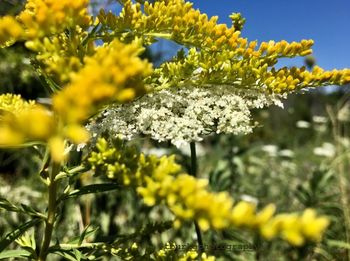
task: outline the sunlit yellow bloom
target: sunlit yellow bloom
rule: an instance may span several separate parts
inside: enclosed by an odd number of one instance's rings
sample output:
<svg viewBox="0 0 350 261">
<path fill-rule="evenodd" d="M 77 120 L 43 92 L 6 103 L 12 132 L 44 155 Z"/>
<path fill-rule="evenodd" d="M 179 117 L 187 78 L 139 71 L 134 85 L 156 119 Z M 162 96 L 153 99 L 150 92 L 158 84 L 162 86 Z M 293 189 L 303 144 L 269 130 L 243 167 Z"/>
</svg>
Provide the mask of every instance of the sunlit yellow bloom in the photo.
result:
<svg viewBox="0 0 350 261">
<path fill-rule="evenodd" d="M 276 210 L 276 209 L 275 205 L 271 204 L 269 204 L 259 212 L 258 213 L 256 217 L 256 219 L 257 225 L 261 226 L 265 224 L 271 219 L 274 214 Z"/>
<path fill-rule="evenodd" d="M 24 31 L 20 24 L 18 23 L 14 17 L 9 16 L 5 16 L 0 18 L 0 47 L 5 44 L 9 41 L 13 40 L 13 41 L 17 40 L 23 35 Z"/>
<path fill-rule="evenodd" d="M 32 141 L 45 141 L 54 133 L 55 129 L 55 123 L 52 114 L 47 110 L 43 107 L 36 105 L 31 108 L 21 111 L 15 115 L 9 112 L 3 115 L 0 120 L 0 146 L 15 146 L 25 142 Z"/>
<path fill-rule="evenodd" d="M 87 130 L 83 127 L 79 125 L 68 125 L 64 130 L 64 136 L 66 137 L 74 143 L 77 144 L 85 142 L 87 142 L 90 136 L 90 135 Z"/>
<path fill-rule="evenodd" d="M 308 209 L 302 213 L 282 214 L 274 215 L 276 207 L 271 204 L 259 211 L 256 210 L 256 205 L 250 202 L 240 201 L 235 204 L 227 192 L 211 192 L 208 188 L 208 180 L 198 179 L 186 174 L 182 174 L 181 170 L 172 157 L 163 157 L 159 159 L 153 156 L 148 156 L 138 153 L 135 147 L 126 146 L 119 141 L 115 141 L 114 147 L 110 147 L 105 139 L 99 139 L 96 147 L 97 151 L 92 152 L 88 160 L 93 170 L 99 173 L 106 173 L 109 178 L 115 179 L 124 185 L 134 187 L 138 193 L 144 199 L 144 203 L 150 206 L 162 203 L 166 204 L 175 216 L 174 226 L 178 227 L 184 222 L 190 220 L 196 220 L 202 230 L 215 229 L 223 229 L 231 227 L 245 228 L 258 231 L 262 236 L 268 240 L 279 237 L 294 245 L 299 246 L 308 241 L 319 241 L 328 225 L 328 218 L 317 216 L 313 210 Z"/>
<path fill-rule="evenodd" d="M 16 132 L 13 131 L 10 126 L 2 125 L 1 123 L 0 128 L 0 147 L 9 147 L 18 145 L 22 143 L 24 139 L 22 133 Z"/>
<path fill-rule="evenodd" d="M 65 28 L 74 27 L 77 25 L 86 26 L 90 23 L 90 18 L 87 13 L 88 0 L 77 0 L 73 1 L 69 0 L 62 0 L 58 1 L 54 0 L 28 0 L 23 11 L 19 14 L 18 19 L 23 25 L 26 30 L 26 37 L 29 39 L 33 39 L 60 32 Z"/>
<path fill-rule="evenodd" d="M 22 99 L 20 95 L 18 95 L 7 93 L 9 94 L 6 94 L 0 95 L 0 114 L 1 116 L 1 111 L 12 112 L 10 113 L 16 114 L 24 110 L 26 110 L 34 107 L 36 102 L 32 101 L 26 101 Z"/>
<path fill-rule="evenodd" d="M 232 222 L 237 226 L 249 226 L 253 225 L 254 222 L 256 217 L 255 214 L 255 208 L 256 210 L 255 204 L 247 202 L 241 201 L 233 208 L 232 213 Z"/>
<path fill-rule="evenodd" d="M 36 142 L 47 143 L 50 149 L 53 160 L 58 162 L 64 160 L 65 143 L 64 138 L 67 138 L 71 141 L 76 144 L 87 141 L 89 137 L 89 133 L 81 125 L 70 125 L 62 127 L 57 117 L 50 111 L 44 107 L 37 104 L 33 101 L 28 102 L 24 100 L 18 95 L 4 94 L 6 95 L 0 95 L 0 147 L 6 147 L 21 146 L 28 142 Z"/>
<path fill-rule="evenodd" d="M 80 70 L 83 66 L 82 51 L 76 46 L 80 45 L 83 40 L 88 34 L 81 27 L 77 27 L 71 30 L 75 32 L 68 36 L 65 32 L 48 37 L 38 38 L 28 41 L 25 44 L 27 48 L 37 53 L 36 58 L 41 65 L 42 70 L 56 82 L 64 84 L 70 81 L 73 74 Z M 94 53 L 94 46 L 92 42 L 89 42 L 84 49 L 84 55 L 89 56 Z"/>
<path fill-rule="evenodd" d="M 51 137 L 48 142 L 48 145 L 50 149 L 52 158 L 55 162 L 61 162 L 65 159 L 65 155 L 64 153 L 65 149 L 65 145 L 64 140 L 63 138 L 59 136 L 54 136 L 56 137 Z"/>
<path fill-rule="evenodd" d="M 189 251 L 184 254 L 182 254 L 184 255 L 177 260 L 181 261 L 196 260 L 198 259 L 198 255 L 197 251 L 193 250 L 191 250 Z"/>
<path fill-rule="evenodd" d="M 55 112 L 67 123 L 79 123 L 87 119 L 90 115 L 96 111 L 97 106 L 110 101 L 127 101 L 139 95 L 145 91 L 140 79 L 151 72 L 151 65 L 137 57 L 141 50 L 140 46 L 136 43 L 125 45 L 116 40 L 97 49 L 96 53 L 91 57 L 87 57 L 85 61 L 85 65 L 74 77 L 72 83 L 67 86 L 61 91 L 53 97 L 53 104 Z"/>
<path fill-rule="evenodd" d="M 202 253 L 200 257 L 199 254 L 196 249 L 191 249 L 187 251 L 184 253 L 179 252 L 175 243 L 167 243 L 165 247 L 159 250 L 155 253 L 156 260 L 169 260 L 190 261 L 198 260 L 207 261 L 214 261 L 216 260 L 214 256 L 210 256 L 205 253 Z"/>
<path fill-rule="evenodd" d="M 327 218 L 323 217 L 318 217 L 316 216 L 316 212 L 312 209 L 306 209 L 301 217 L 301 223 L 302 233 L 308 238 L 312 240 L 318 241 L 321 240 L 321 236 L 326 228 L 327 228 L 329 224 L 329 220 Z"/>
<path fill-rule="evenodd" d="M 299 42 L 288 42 L 284 40 L 279 42 L 271 41 L 265 42 L 249 41 L 241 36 L 241 31 L 245 20 L 238 14 L 231 14 L 232 24 L 231 28 L 225 24 L 218 24 L 218 17 L 215 16 L 209 19 L 207 15 L 192 7 L 192 3 L 181 0 L 157 1 L 153 3 L 146 1 L 143 9 L 139 3 L 129 0 L 125 2 L 121 14 L 117 15 L 101 11 L 98 17 L 101 24 L 112 31 L 114 35 L 123 41 L 128 42 L 132 39 L 142 37 L 145 44 L 152 44 L 156 38 L 162 38 L 169 39 L 186 46 L 190 49 L 187 55 L 180 52 L 177 59 L 164 63 L 156 70 L 148 83 L 159 89 L 182 86 L 186 88 L 190 84 L 198 87 L 206 85 L 213 86 L 220 84 L 242 89 L 253 89 L 259 92 L 276 93 L 284 93 L 312 87 L 335 84 L 342 85 L 350 82 L 350 69 L 342 70 L 326 71 L 316 70 L 309 72 L 303 67 L 299 68 L 295 67 L 290 68 L 276 69 L 275 66 L 280 58 L 287 57 L 305 56 L 311 54 L 313 41 L 304 39 Z M 110 37 L 107 33 L 104 38 L 109 41 Z"/>
</svg>

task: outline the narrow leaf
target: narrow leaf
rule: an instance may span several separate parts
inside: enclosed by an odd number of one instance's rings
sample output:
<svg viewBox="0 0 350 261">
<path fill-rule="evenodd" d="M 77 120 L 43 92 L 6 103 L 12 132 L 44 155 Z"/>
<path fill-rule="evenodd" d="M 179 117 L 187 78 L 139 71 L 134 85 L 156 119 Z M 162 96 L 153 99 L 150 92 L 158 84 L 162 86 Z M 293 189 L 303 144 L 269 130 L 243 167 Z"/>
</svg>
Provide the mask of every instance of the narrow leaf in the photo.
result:
<svg viewBox="0 0 350 261">
<path fill-rule="evenodd" d="M 108 191 L 115 190 L 120 187 L 118 184 L 108 183 L 104 183 L 100 184 L 97 184 L 89 185 L 82 187 L 79 189 L 73 191 L 66 195 L 61 198 L 61 200 L 65 200 L 66 199 L 76 197 L 87 194 L 96 193 L 106 192 Z"/>
<path fill-rule="evenodd" d="M 8 211 L 26 214 L 34 217 L 45 218 L 46 218 L 45 215 L 39 212 L 33 208 L 27 205 L 23 204 L 22 204 L 19 206 L 16 205 L 10 202 L 6 199 L 4 198 L 0 198 L 0 210 L 3 209 Z"/>
<path fill-rule="evenodd" d="M 82 233 L 79 238 L 78 245 L 81 245 L 85 238 L 89 236 L 90 235 L 95 234 L 93 233 L 97 232 L 98 228 L 99 227 L 93 228 L 90 230 L 89 231 L 90 226 L 87 226 Z"/>
<path fill-rule="evenodd" d="M 17 212 L 19 211 L 18 207 L 17 207 L 6 199 L 4 198 L 0 198 L 0 209 L 3 209 L 8 211 Z"/>
<path fill-rule="evenodd" d="M 0 259 L 16 258 L 25 257 L 30 257 L 31 255 L 31 253 L 25 250 L 8 250 L 6 251 L 2 251 L 0 254 Z"/>
<path fill-rule="evenodd" d="M 41 220 L 37 218 L 34 219 L 29 221 L 25 223 L 6 235 L 0 242 L 0 253 L 15 240 L 22 235 L 25 231 L 39 223 Z"/>
<path fill-rule="evenodd" d="M 350 249 L 350 244 L 346 242 L 342 241 L 334 240 L 328 240 L 327 242 L 329 246 L 335 247 L 339 248 Z"/>
<path fill-rule="evenodd" d="M 74 238 L 67 243 L 70 244 L 76 244 L 81 245 L 81 244 L 84 240 L 84 239 L 89 237 L 95 234 L 99 229 L 98 227 L 94 227 L 88 226 L 84 229 L 83 233 L 79 236 Z"/>
</svg>

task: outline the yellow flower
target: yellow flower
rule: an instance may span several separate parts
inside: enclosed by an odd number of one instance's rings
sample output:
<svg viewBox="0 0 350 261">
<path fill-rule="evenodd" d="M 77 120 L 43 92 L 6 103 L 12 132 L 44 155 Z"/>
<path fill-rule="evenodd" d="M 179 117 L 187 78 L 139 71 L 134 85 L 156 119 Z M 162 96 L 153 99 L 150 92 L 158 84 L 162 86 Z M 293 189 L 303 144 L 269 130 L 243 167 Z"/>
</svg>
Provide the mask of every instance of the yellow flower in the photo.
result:
<svg viewBox="0 0 350 261">
<path fill-rule="evenodd" d="M 273 216 L 276 210 L 276 209 L 275 205 L 271 204 L 269 204 L 257 214 L 256 219 L 255 221 L 257 225 L 261 226 L 267 223 Z"/>
<path fill-rule="evenodd" d="M 217 259 L 213 256 L 207 256 L 206 252 L 205 254 L 204 252 L 201 256 L 201 260 L 204 261 L 214 261 Z"/>
<path fill-rule="evenodd" d="M 0 18 L 0 47 L 4 45 L 6 45 L 7 42 L 14 41 L 18 40 L 21 36 L 23 36 L 24 31 L 21 25 L 17 22 L 15 18 L 10 16 L 5 16 Z"/>
<path fill-rule="evenodd" d="M 0 147 L 6 147 L 15 146 L 20 144 L 23 143 L 24 139 L 24 138 L 22 134 L 23 133 L 15 132 L 8 126 L 6 126 L 0 125 Z"/>
<path fill-rule="evenodd" d="M 83 67 L 83 62 L 82 55 L 89 56 L 93 55 L 95 48 L 93 42 L 90 42 L 84 46 L 84 51 L 79 47 L 87 36 L 88 32 L 79 27 L 71 28 L 71 34 L 67 35 L 65 32 L 50 36 L 46 36 L 42 38 L 38 38 L 31 40 L 25 42 L 25 46 L 29 49 L 37 53 L 36 55 L 36 59 L 40 64 L 42 70 L 58 84 L 61 85 L 65 84 L 70 81 L 73 75 Z"/>
<path fill-rule="evenodd" d="M 250 226 L 254 224 L 255 218 L 255 211 L 256 207 L 255 204 L 243 201 L 241 201 L 235 206 L 234 207 L 232 211 L 232 222 L 237 226 L 243 226 L 245 225 Z"/>
<path fill-rule="evenodd" d="M 327 218 L 323 217 L 316 217 L 316 212 L 312 209 L 306 209 L 301 217 L 301 222 L 302 232 L 307 238 L 312 240 L 317 241 L 321 240 L 322 235 L 324 231 L 328 226 L 329 225 L 329 221 Z"/>
<path fill-rule="evenodd" d="M 96 111 L 98 107 L 107 102 L 114 101 L 119 101 L 123 102 L 132 98 L 145 92 L 142 81 L 143 77 L 147 76 L 151 71 L 151 64 L 138 58 L 138 54 L 142 49 L 138 43 L 134 42 L 133 44 L 125 45 L 114 39 L 114 41 L 97 49 L 96 53 L 91 57 L 87 57 L 85 61 L 85 65 L 74 77 L 72 83 L 65 87 L 57 94 L 53 98 L 53 107 L 55 112 L 67 123 L 81 123 L 89 117 Z"/>
<path fill-rule="evenodd" d="M 64 132 L 65 134 L 64 136 L 71 140 L 73 143 L 77 144 L 87 142 L 90 136 L 89 132 L 83 127 L 79 125 L 69 125 L 65 128 Z"/>
<path fill-rule="evenodd" d="M 57 136 L 53 136 L 55 137 L 51 137 L 48 142 L 48 145 L 50 149 L 52 158 L 55 162 L 62 162 L 65 158 L 65 153 L 64 155 L 65 147 L 64 138 Z"/>
<path fill-rule="evenodd" d="M 24 100 L 18 95 L 4 94 L 6 95 L 0 95 L 0 147 L 6 147 L 21 146 L 28 142 L 38 142 L 47 143 L 50 149 L 52 158 L 58 162 L 65 159 L 64 151 L 65 147 L 64 138 L 67 138 L 74 143 L 78 144 L 87 141 L 89 137 L 89 133 L 82 126 L 75 124 L 63 126 L 55 115 L 44 107 L 37 104 L 33 101 L 28 102 Z"/>
<path fill-rule="evenodd" d="M 275 219 L 272 219 L 272 220 L 266 223 L 261 225 L 259 230 L 261 235 L 265 238 L 269 240 L 273 239 L 274 238 L 278 235 L 279 231 L 278 223 L 277 223 Z"/>
<path fill-rule="evenodd" d="M 21 111 L 16 114 L 17 115 L 7 112 L 0 118 L 0 137 L 2 137 L 0 140 L 0 146 L 6 147 L 7 146 L 16 146 L 26 142 L 35 141 L 40 141 L 44 142 L 56 131 L 55 122 L 52 114 L 47 110 L 41 106 L 37 105 L 30 108 Z"/>
<path fill-rule="evenodd" d="M 73 1 L 69 0 L 62 0 L 58 1 L 54 0 L 28 0 L 23 11 L 18 15 L 18 19 L 26 29 L 26 37 L 29 39 L 33 39 L 42 37 L 46 35 L 50 35 L 58 32 L 62 32 L 65 28 L 74 27 L 77 25 L 84 27 L 88 26 L 91 22 L 87 12 L 88 0 L 77 0 Z"/>
<path fill-rule="evenodd" d="M 179 228 L 184 221 L 196 220 L 202 230 L 215 229 L 223 229 L 231 227 L 245 228 L 255 230 L 268 240 L 279 237 L 296 246 L 300 246 L 307 241 L 318 241 L 321 237 L 328 224 L 328 220 L 323 216 L 317 217 L 314 210 L 307 210 L 301 214 L 282 214 L 274 215 L 276 207 L 271 203 L 257 213 L 255 204 L 249 202 L 241 201 L 235 204 L 227 192 L 211 192 L 208 188 L 208 181 L 204 179 L 197 179 L 190 175 L 181 173 L 180 167 L 175 163 L 174 158 L 165 156 L 161 158 L 140 154 L 135 150 L 118 142 L 114 142 L 115 147 L 109 148 L 107 141 L 103 139 L 99 139 L 96 147 L 97 151 L 92 152 L 88 160 L 93 169 L 101 173 L 106 173 L 108 177 L 122 181 L 124 185 L 134 187 L 147 206 L 163 203 L 171 210 L 175 217 L 174 227 Z M 123 172 L 118 171 L 119 166 L 131 166 Z"/>
<path fill-rule="evenodd" d="M 2 111 L 10 112 L 14 114 L 20 113 L 21 111 L 29 109 L 34 107 L 35 103 L 34 101 L 26 101 L 22 99 L 20 95 L 18 95 L 7 93 L 9 94 L 6 94 L 0 95 L 0 116 Z"/>
</svg>

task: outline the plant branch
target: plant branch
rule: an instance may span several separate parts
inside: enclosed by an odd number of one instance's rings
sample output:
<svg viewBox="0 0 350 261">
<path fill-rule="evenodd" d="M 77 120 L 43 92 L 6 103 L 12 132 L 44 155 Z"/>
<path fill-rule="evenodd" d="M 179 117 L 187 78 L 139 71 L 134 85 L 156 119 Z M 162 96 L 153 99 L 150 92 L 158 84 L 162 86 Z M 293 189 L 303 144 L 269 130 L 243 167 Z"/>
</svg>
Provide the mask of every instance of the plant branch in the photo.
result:
<svg viewBox="0 0 350 261">
<path fill-rule="evenodd" d="M 48 186 L 49 197 L 48 202 L 48 211 L 46 220 L 45 225 L 45 229 L 44 236 L 41 247 L 39 256 L 38 261 L 45 261 L 47 256 L 50 243 L 52 236 L 53 229 L 55 221 L 56 213 L 56 205 L 57 189 L 58 181 L 55 180 L 56 175 L 59 173 L 60 169 L 60 164 L 58 163 L 52 163 L 51 166 L 50 177 L 50 182 Z"/>
</svg>

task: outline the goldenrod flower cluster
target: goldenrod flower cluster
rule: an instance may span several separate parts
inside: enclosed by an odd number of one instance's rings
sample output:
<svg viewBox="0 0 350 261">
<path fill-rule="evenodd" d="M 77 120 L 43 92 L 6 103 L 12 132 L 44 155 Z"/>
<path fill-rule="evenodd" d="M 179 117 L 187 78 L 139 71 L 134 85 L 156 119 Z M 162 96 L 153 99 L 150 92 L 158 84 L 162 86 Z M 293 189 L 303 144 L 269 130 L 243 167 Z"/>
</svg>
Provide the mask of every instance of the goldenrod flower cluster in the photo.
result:
<svg viewBox="0 0 350 261">
<path fill-rule="evenodd" d="M 299 215 L 295 214 L 281 214 L 277 215 L 273 218 L 264 223 L 260 228 L 261 234 L 267 239 L 274 237 L 279 231 L 282 238 L 294 245 L 299 246 L 304 244 L 305 240 L 316 241 L 320 241 L 324 230 L 328 227 L 329 221 L 325 216 L 317 217 L 316 212 L 312 209 L 307 209 Z M 264 214 L 262 210 L 261 217 L 266 220 L 267 216 L 271 210 L 267 209 Z"/>
<path fill-rule="evenodd" d="M 41 141 L 45 141 L 49 138 L 53 131 L 54 127 L 54 122 L 52 117 L 49 111 L 40 106 L 36 106 L 36 107 L 22 111 L 16 115 L 8 113 L 4 115 L 1 119 L 1 141 L 1 145 L 15 145 L 20 144 L 28 140 Z"/>
<path fill-rule="evenodd" d="M 164 179 L 164 177 L 174 175 L 180 171 L 181 167 L 175 163 L 174 156 L 158 158 L 153 155 L 148 156 L 138 153 L 138 150 L 132 146 L 124 146 L 127 144 L 119 139 L 113 141 L 113 147 L 111 147 L 105 139 L 102 138 L 98 140 L 96 147 L 96 151 L 92 151 L 87 161 L 95 173 L 102 173 L 106 174 L 108 178 L 117 180 L 120 183 L 127 186 L 137 187 L 145 183 L 148 178 L 153 175 L 160 180 Z M 145 199 L 155 204 L 155 198 Z"/>
<path fill-rule="evenodd" d="M 208 261 L 214 261 L 216 260 L 214 256 L 209 256 L 205 253 L 202 253 L 200 257 L 196 250 L 192 249 L 182 254 L 176 251 L 176 244 L 173 248 L 173 245 L 167 246 L 155 252 L 146 251 L 146 253 L 143 253 L 143 249 L 137 243 L 133 243 L 130 247 L 124 248 L 120 247 L 112 248 L 111 251 L 112 254 L 121 258 L 124 260 L 133 260 L 166 261 L 170 260 L 187 261 L 197 260 Z"/>
<path fill-rule="evenodd" d="M 87 58 L 85 62 L 85 66 L 76 74 L 71 84 L 70 84 L 53 96 L 53 111 L 50 111 L 41 106 L 36 106 L 32 109 L 24 111 L 16 115 L 7 115 L 1 119 L 0 124 L 2 135 L 1 146 L 10 146 L 19 145 L 24 142 L 31 141 L 42 141 L 47 142 L 52 149 L 52 155 L 56 161 L 60 161 L 64 159 L 64 138 L 67 138 L 74 143 L 86 142 L 89 137 L 87 131 L 79 125 L 93 114 L 104 103 L 111 101 L 127 101 L 144 92 L 144 88 L 140 79 L 145 75 L 150 73 L 151 69 L 150 64 L 139 59 L 137 55 L 140 49 L 137 43 L 125 45 L 116 40 L 109 44 L 101 47 L 97 50 L 93 57 Z M 2 98 L 3 104 L 10 108 L 17 106 L 15 104 L 26 105 L 25 101 L 19 102 L 20 98 L 7 95 Z"/>
<path fill-rule="evenodd" d="M 86 30 L 91 23 L 91 18 L 87 13 L 88 0 L 79 0 L 75 1 L 65 0 L 61 1 L 49 0 L 28 0 L 23 11 L 17 17 L 7 16 L 0 18 L 0 46 L 5 46 L 10 45 L 18 40 L 24 40 L 26 47 L 37 53 L 36 59 L 40 64 L 44 72 L 55 78 L 59 82 L 67 82 L 71 73 L 77 71 L 82 62 L 78 60 L 85 55 L 91 54 L 91 42 L 86 45 L 83 50 L 79 50 L 84 47 L 79 46 L 87 34 Z M 69 38 L 67 35 L 67 29 L 69 33 Z"/>
<path fill-rule="evenodd" d="M 34 140 L 39 141 L 45 141 L 51 134 L 54 128 L 53 119 L 49 111 L 43 107 L 38 105 L 33 101 L 24 101 L 19 95 L 5 94 L 0 96 L 0 146 L 15 146 L 25 142 Z"/>
<path fill-rule="evenodd" d="M 298 49 L 299 43 L 293 43 L 287 48 L 283 41 L 279 43 L 271 43 L 258 49 L 259 54 L 257 57 L 253 56 L 242 57 L 243 54 L 237 54 L 237 49 L 224 49 L 219 52 L 208 52 L 204 50 L 198 51 L 194 48 L 190 49 L 186 57 L 180 52 L 174 61 L 164 63 L 154 71 L 154 77 L 160 80 L 149 82 L 157 89 L 161 89 L 174 86 L 186 88 L 190 86 L 199 87 L 208 86 L 212 88 L 217 88 L 217 86 L 224 85 L 229 89 L 253 90 L 257 92 L 274 93 L 286 93 L 311 87 L 323 86 L 333 84 L 343 85 L 350 82 L 350 69 L 326 71 L 316 66 L 311 72 L 307 71 L 305 67 L 300 68 L 296 67 L 277 69 L 273 67 L 277 62 L 280 54 L 273 54 L 265 56 L 264 53 L 276 48 L 277 52 L 283 50 L 289 53 L 293 49 Z M 309 46 L 313 42 L 304 40 L 300 42 L 300 46 Z"/>
<path fill-rule="evenodd" d="M 195 260 L 208 261 L 214 261 L 216 260 L 215 256 L 209 256 L 205 253 L 202 253 L 200 256 L 196 250 L 190 250 L 183 254 L 179 256 L 171 249 L 172 250 L 167 250 L 161 249 L 161 250 L 157 252 L 156 257 L 157 258 L 156 260 L 164 261 L 169 260 L 174 260 L 174 258 L 179 261 L 191 261 Z"/>
<path fill-rule="evenodd" d="M 45 74 L 58 84 L 64 84 L 70 81 L 73 75 L 79 71 L 84 66 L 83 59 L 84 56 L 90 56 L 94 54 L 95 50 L 94 44 L 91 42 L 87 43 L 85 47 L 81 47 L 82 42 L 87 36 L 87 32 L 83 31 L 81 27 L 76 27 L 74 32 L 70 35 L 63 33 L 57 34 L 49 37 L 45 37 L 26 42 L 26 47 L 38 54 L 34 57 L 40 66 L 41 73 Z"/>
<path fill-rule="evenodd" d="M 85 65 L 73 78 L 72 82 L 61 91 L 53 97 L 53 109 L 62 118 L 65 123 L 80 123 L 88 119 L 96 110 L 100 106 L 105 102 L 114 101 L 118 101 L 123 102 L 128 101 L 145 92 L 141 79 L 151 73 L 152 66 L 146 61 L 141 60 L 138 55 L 142 49 L 137 42 L 126 45 L 116 40 L 109 43 L 96 49 L 96 53 L 91 57 L 86 57 L 85 61 Z"/>
<path fill-rule="evenodd" d="M 9 44 L 23 35 L 24 31 L 21 25 L 17 22 L 15 18 L 11 16 L 3 16 L 5 17 L 0 17 L 0 47 L 3 45 Z"/>
<path fill-rule="evenodd" d="M 57 1 L 53 0 L 28 0 L 23 11 L 15 18 L 10 16 L 6 16 L 0 19 L 0 46 L 11 40 L 17 40 L 21 39 L 28 40 L 33 40 L 61 32 L 66 28 L 74 28 L 77 26 L 86 27 L 91 23 L 91 19 L 87 12 L 88 0 L 78 0 L 74 1 L 66 0 Z"/>
<path fill-rule="evenodd" d="M 288 68 L 284 67 L 278 70 L 273 69 L 266 73 L 266 77 L 264 83 L 274 90 L 278 92 L 282 92 L 283 90 L 292 91 L 297 89 L 304 88 L 312 86 L 322 86 L 332 84 L 337 84 L 342 85 L 350 82 L 350 70 L 348 69 L 339 70 L 325 71 L 321 68 L 319 66 L 315 66 L 311 72 L 307 71 L 305 67 L 300 68 L 294 67 Z"/>
<path fill-rule="evenodd" d="M 159 38 L 166 38 L 192 49 L 188 55 L 181 54 L 175 60 L 164 64 L 145 82 L 157 89 L 193 85 L 199 87 L 205 85 L 215 86 L 224 84 L 234 88 L 253 89 L 257 91 L 271 93 L 283 93 L 320 85 L 343 84 L 350 82 L 350 70 L 334 71 L 315 70 L 311 72 L 304 72 L 306 68 L 292 68 L 279 71 L 274 66 L 280 58 L 287 57 L 304 56 L 311 53 L 312 40 L 303 40 L 299 42 L 273 41 L 265 42 L 249 41 L 240 34 L 245 20 L 238 14 L 231 14 L 232 26 L 217 23 L 218 17 L 207 18 L 208 16 L 193 8 L 191 3 L 184 0 L 172 0 L 156 1 L 152 3 L 145 1 L 144 5 L 128 0 L 124 2 L 122 12 L 118 15 L 101 11 L 96 22 L 96 31 L 90 35 L 92 40 L 100 38 L 107 42 L 113 41 L 115 38 L 128 43 L 137 38 L 142 39 L 143 44 L 151 44 Z M 0 19 L 0 44 L 15 39 L 22 38 L 29 41 L 26 45 L 41 54 L 36 58 L 43 63 L 45 67 L 49 67 L 48 72 L 62 73 L 62 81 L 67 81 L 69 77 L 69 70 L 75 70 L 79 64 L 78 59 L 93 52 L 84 49 L 88 32 L 87 27 L 92 24 L 92 20 L 87 13 L 88 0 L 69 1 L 39 0 L 29 0 L 26 5 L 24 11 L 20 13 L 16 20 L 12 17 L 5 17 Z M 70 29 L 71 50 L 83 49 L 81 53 L 67 54 L 67 47 L 63 47 L 62 51 L 55 46 L 56 52 L 52 52 L 53 39 L 41 40 L 46 36 L 62 33 L 65 28 Z M 55 54 L 50 60 L 44 60 L 51 53 Z M 65 59 L 59 59 L 63 51 Z M 77 31 L 84 29 L 78 33 L 81 37 L 76 37 Z M 68 71 L 59 70 L 64 66 Z"/>
<path fill-rule="evenodd" d="M 175 226 L 179 226 L 183 222 L 187 220 L 197 220 L 201 230 L 216 229 L 224 229 L 232 226 L 254 230 L 258 232 L 268 240 L 279 236 L 293 245 L 299 246 L 308 241 L 319 241 L 329 222 L 325 216 L 318 217 L 314 210 L 308 209 L 300 214 L 282 214 L 274 215 L 275 209 L 274 205 L 269 205 L 259 211 L 256 210 L 256 205 L 249 202 L 241 201 L 235 204 L 232 198 L 225 192 L 214 193 L 208 190 L 208 181 L 204 179 L 197 179 L 187 174 L 183 174 L 179 165 L 175 163 L 174 158 L 164 156 L 159 159 L 153 156 L 148 156 L 138 153 L 135 148 L 127 146 L 120 141 L 114 142 L 114 147 L 110 147 L 105 139 L 99 139 L 96 149 L 87 160 L 97 174 L 105 173 L 110 178 L 118 180 L 121 184 L 134 187 L 147 205 L 152 206 L 164 202 L 176 217 Z"/>
<path fill-rule="evenodd" d="M 0 116 L 2 113 L 2 111 L 10 112 L 14 114 L 20 113 L 21 111 L 29 109 L 34 107 L 35 101 L 26 101 L 22 99 L 20 95 L 10 94 L 2 94 L 4 95 L 0 95 Z"/>
<path fill-rule="evenodd" d="M 202 253 L 200 256 L 197 251 L 189 251 L 184 254 L 177 260 L 182 261 L 186 261 L 197 260 L 199 259 L 203 261 L 214 261 L 217 259 L 213 256 L 209 256 L 205 253 Z"/>
<path fill-rule="evenodd" d="M 34 101 L 27 102 L 23 100 L 17 95 L 6 94 L 0 96 L 0 110 L 4 111 L 0 115 L 0 147 L 17 147 L 26 146 L 27 143 L 47 143 L 54 161 L 59 162 L 64 160 L 64 138 L 68 138 L 77 143 L 86 141 L 88 137 L 86 131 L 80 127 L 73 128 L 69 126 L 62 129 L 57 124 L 57 120 L 51 111 L 40 105 L 33 102 Z"/>
<path fill-rule="evenodd" d="M 77 0 L 73 1 L 69 0 L 62 0 L 58 1 L 54 0 L 29 0 L 26 2 L 25 9 L 18 16 L 18 21 L 22 24 L 26 31 L 25 36 L 26 39 L 31 39 L 40 38 L 44 36 L 54 34 L 58 32 L 62 32 L 65 28 L 75 27 L 77 25 L 84 27 L 88 26 L 90 23 L 90 17 L 87 12 L 88 0 Z"/>
<path fill-rule="evenodd" d="M 125 41 L 138 37 L 142 37 L 145 43 L 151 43 L 158 38 L 166 38 L 188 47 L 193 47 L 187 56 L 182 53 L 173 61 L 165 63 L 157 70 L 149 83 L 156 88 L 178 87 L 183 85 L 186 89 L 189 84 L 196 86 L 210 85 L 214 87 L 221 84 L 230 84 L 232 88 L 255 89 L 256 91 L 282 93 L 310 87 L 334 84 L 344 84 L 350 82 L 350 70 L 336 71 L 331 72 L 318 70 L 314 71 L 308 75 L 301 75 L 305 68 L 292 68 L 284 75 L 277 76 L 274 67 L 279 58 L 301 56 L 311 54 L 312 39 L 289 43 L 285 41 L 276 42 L 272 41 L 259 43 L 255 41 L 250 42 L 240 36 L 243 23 L 243 18 L 236 14 L 232 15 L 233 24 L 230 28 L 225 24 L 217 24 L 218 17 L 208 18 L 206 14 L 201 14 L 199 10 L 195 10 L 190 3 L 183 0 L 177 0 L 157 1 L 151 4 L 147 0 L 142 11 L 141 5 L 129 0 L 125 2 L 124 7 L 119 16 L 102 11 L 99 15 L 99 20 L 106 30 L 111 30 L 113 36 Z M 104 39 L 108 41 L 112 36 L 106 33 Z"/>
</svg>

